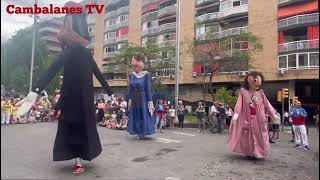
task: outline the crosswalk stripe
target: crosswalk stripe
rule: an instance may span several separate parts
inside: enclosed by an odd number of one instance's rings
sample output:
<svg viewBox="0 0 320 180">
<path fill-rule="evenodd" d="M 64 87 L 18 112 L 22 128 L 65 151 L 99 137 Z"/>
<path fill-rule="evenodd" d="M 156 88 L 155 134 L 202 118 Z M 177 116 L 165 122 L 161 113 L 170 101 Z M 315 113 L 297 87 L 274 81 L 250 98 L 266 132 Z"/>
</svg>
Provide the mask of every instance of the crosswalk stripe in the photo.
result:
<svg viewBox="0 0 320 180">
<path fill-rule="evenodd" d="M 156 141 L 159 142 L 167 144 L 168 143 L 180 143 L 181 141 L 176 140 L 172 139 L 160 138 L 156 138 Z"/>
<path fill-rule="evenodd" d="M 196 136 L 196 135 L 188 133 L 174 132 L 172 133 L 181 135 L 192 136 Z"/>
</svg>

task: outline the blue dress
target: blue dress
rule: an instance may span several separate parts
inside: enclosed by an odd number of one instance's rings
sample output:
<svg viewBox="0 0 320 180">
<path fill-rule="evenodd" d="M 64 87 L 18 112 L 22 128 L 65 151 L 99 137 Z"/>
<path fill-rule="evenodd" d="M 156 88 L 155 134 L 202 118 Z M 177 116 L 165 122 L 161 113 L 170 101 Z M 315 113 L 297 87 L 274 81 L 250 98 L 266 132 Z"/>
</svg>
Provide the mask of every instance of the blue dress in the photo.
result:
<svg viewBox="0 0 320 180">
<path fill-rule="evenodd" d="M 129 111 L 128 118 L 129 116 L 128 125 L 128 130 L 129 134 L 133 135 L 137 134 L 138 135 L 151 135 L 155 133 L 154 120 L 149 112 L 148 108 L 153 108 L 154 110 L 152 99 L 151 81 L 149 72 L 144 71 L 138 74 L 134 72 L 129 75 Z"/>
</svg>

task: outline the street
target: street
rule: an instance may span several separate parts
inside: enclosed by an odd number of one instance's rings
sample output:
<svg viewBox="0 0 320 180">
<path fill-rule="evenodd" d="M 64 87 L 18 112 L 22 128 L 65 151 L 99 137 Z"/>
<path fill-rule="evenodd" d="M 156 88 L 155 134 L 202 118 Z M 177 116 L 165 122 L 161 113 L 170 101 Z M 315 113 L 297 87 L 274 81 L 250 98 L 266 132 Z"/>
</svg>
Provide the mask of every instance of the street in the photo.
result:
<svg viewBox="0 0 320 180">
<path fill-rule="evenodd" d="M 309 140 L 311 151 L 306 151 L 302 149 L 295 149 L 289 142 L 291 135 L 286 131 L 280 134 L 280 141 L 271 145 L 271 153 L 265 160 L 251 161 L 240 155 L 229 153 L 226 146 L 227 134 L 196 134 L 197 129 L 187 129 L 183 131 L 175 130 L 165 130 L 163 134 L 158 133 L 148 140 L 137 140 L 125 131 L 112 130 L 105 128 L 98 128 L 103 150 L 102 154 L 91 162 L 84 162 L 86 172 L 76 177 L 70 173 L 75 161 L 57 162 L 52 162 L 52 152 L 57 123 L 37 123 L 35 124 L 24 124 L 1 126 L 1 179 L 82 179 L 86 180 L 93 179 L 103 179 L 140 180 L 144 179 L 153 180 L 205 180 L 209 179 L 220 180 L 281 180 L 319 180 L 319 134 L 316 128 L 310 129 Z"/>
</svg>

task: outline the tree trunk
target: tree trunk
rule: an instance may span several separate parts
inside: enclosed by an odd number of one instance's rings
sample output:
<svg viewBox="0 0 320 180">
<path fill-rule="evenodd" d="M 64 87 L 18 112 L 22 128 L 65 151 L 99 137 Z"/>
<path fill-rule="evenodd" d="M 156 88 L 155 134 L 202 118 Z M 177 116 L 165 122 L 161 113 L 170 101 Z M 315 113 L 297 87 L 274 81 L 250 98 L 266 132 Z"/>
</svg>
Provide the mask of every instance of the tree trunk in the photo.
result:
<svg viewBox="0 0 320 180">
<path fill-rule="evenodd" d="M 206 94 L 206 78 L 207 74 L 206 69 L 206 63 L 204 66 L 204 74 L 203 89 L 203 105 L 205 108 L 206 104 L 206 96 L 205 98 Z"/>
<path fill-rule="evenodd" d="M 214 98 L 213 89 L 213 71 L 210 76 L 210 89 L 212 98 L 212 102 L 214 102 Z"/>
</svg>

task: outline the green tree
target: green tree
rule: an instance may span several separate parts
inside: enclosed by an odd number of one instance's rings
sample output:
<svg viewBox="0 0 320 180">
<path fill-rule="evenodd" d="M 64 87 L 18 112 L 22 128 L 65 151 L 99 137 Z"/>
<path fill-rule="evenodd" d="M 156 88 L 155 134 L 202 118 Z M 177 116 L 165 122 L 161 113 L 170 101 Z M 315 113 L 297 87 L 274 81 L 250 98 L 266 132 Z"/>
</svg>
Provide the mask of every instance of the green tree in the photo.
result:
<svg viewBox="0 0 320 180">
<path fill-rule="evenodd" d="M 29 90 L 30 74 L 31 59 L 32 37 L 32 26 L 24 29 L 20 30 L 11 38 L 5 43 L 1 44 L 1 83 L 8 89 L 15 89 L 17 92 L 26 94 Z M 45 45 L 39 37 L 39 33 L 36 33 L 35 43 L 34 66 L 33 84 L 39 79 L 53 61 L 53 57 L 48 56 L 48 52 Z M 56 77 L 49 85 L 47 89 L 46 89 L 48 93 L 52 93 L 52 92 L 58 85 L 58 81 Z"/>
<path fill-rule="evenodd" d="M 231 107 L 234 107 L 236 103 L 237 99 L 238 96 L 240 91 L 238 90 L 235 91 L 235 92 L 231 90 L 227 90 L 225 87 L 221 87 L 223 88 L 218 89 L 216 93 L 215 95 L 214 93 L 214 99 L 219 102 L 227 104 Z"/>
<path fill-rule="evenodd" d="M 209 78 L 211 92 L 213 92 L 213 86 L 214 76 L 218 74 L 222 71 L 226 72 L 247 71 L 250 69 L 249 59 L 251 58 L 254 53 L 261 51 L 263 47 L 260 41 L 260 39 L 249 32 L 241 32 L 237 34 L 216 39 L 210 40 L 211 41 L 205 40 L 197 39 L 186 41 L 185 45 L 186 51 L 190 53 L 194 57 L 194 62 L 201 65 L 202 69 L 201 75 L 202 75 L 203 93 L 203 99 L 205 102 L 205 96 L 207 89 L 207 79 Z M 206 35 L 216 35 L 210 33 Z M 212 93 L 212 97 L 214 101 L 214 97 Z"/>
<path fill-rule="evenodd" d="M 145 69 L 153 76 L 152 80 L 154 91 L 159 92 L 167 91 L 168 87 L 160 82 L 161 77 L 156 75 L 157 70 L 165 69 L 174 67 L 174 59 L 175 47 L 171 46 L 161 47 L 156 44 L 147 44 L 144 46 L 140 46 L 130 45 L 126 48 L 121 49 L 119 53 L 112 58 L 108 63 L 109 69 L 112 69 L 112 66 L 121 66 L 120 69 L 122 69 L 126 75 L 128 82 L 128 77 L 130 72 L 132 68 L 131 65 L 131 61 L 132 57 L 135 53 L 140 52 L 144 54 L 146 58 Z M 162 55 L 165 53 L 169 53 L 169 56 L 165 58 Z"/>
</svg>

